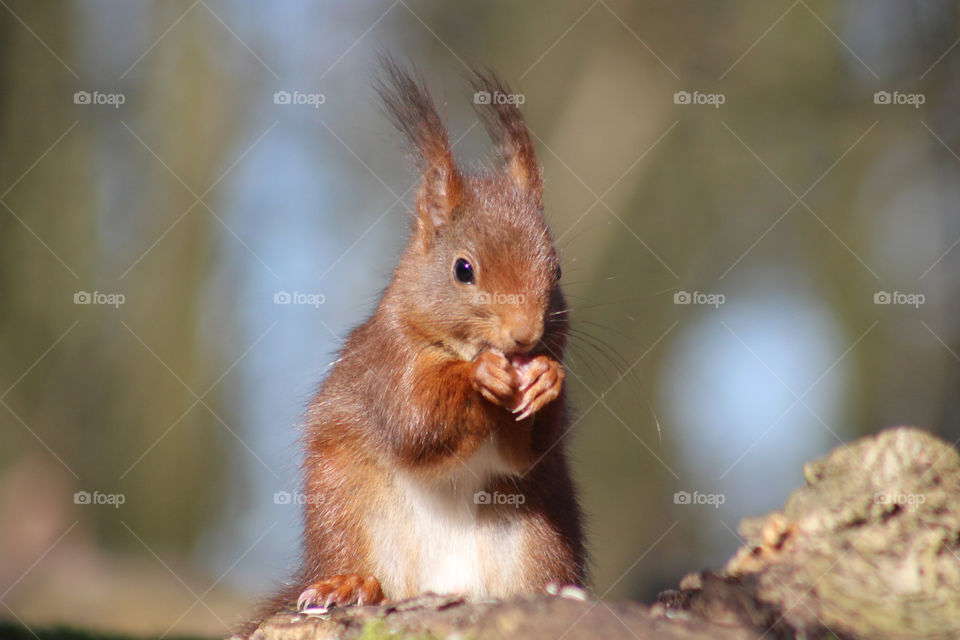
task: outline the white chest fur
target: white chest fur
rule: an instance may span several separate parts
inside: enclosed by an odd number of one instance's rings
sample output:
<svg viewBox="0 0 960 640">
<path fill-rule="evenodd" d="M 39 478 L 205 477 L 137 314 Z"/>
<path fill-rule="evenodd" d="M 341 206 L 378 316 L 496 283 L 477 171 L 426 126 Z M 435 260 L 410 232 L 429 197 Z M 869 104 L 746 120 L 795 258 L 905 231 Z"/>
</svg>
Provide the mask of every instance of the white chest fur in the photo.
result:
<svg viewBox="0 0 960 640">
<path fill-rule="evenodd" d="M 387 592 L 407 596 L 426 591 L 461 594 L 476 597 L 509 595 L 517 589 L 517 573 L 521 571 L 522 533 L 518 519 L 506 517 L 480 517 L 480 508 L 474 496 L 483 489 L 491 476 L 512 473 L 490 440 L 479 449 L 447 478 L 441 481 L 426 481 L 413 475 L 399 474 L 394 477 L 395 504 L 387 505 L 383 513 L 375 515 L 374 560 L 380 572 L 378 576 Z"/>
</svg>

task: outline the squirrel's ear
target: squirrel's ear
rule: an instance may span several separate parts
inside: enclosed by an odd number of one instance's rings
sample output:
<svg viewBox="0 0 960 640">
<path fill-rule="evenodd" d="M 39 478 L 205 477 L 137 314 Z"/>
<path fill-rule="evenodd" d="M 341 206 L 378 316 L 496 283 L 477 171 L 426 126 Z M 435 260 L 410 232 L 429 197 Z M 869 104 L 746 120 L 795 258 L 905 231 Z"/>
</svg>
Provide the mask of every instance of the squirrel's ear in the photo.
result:
<svg viewBox="0 0 960 640">
<path fill-rule="evenodd" d="M 437 229 L 448 221 L 463 197 L 463 182 L 454 160 L 447 131 L 421 76 L 412 74 L 398 66 L 394 60 L 387 56 L 381 56 L 382 75 L 378 81 L 376 87 L 387 116 L 404 135 L 410 153 L 422 173 L 422 180 L 416 198 L 418 232 L 428 245 Z"/>
<path fill-rule="evenodd" d="M 538 204 L 542 204 L 542 175 L 530 134 L 517 103 L 516 94 L 512 94 L 509 89 L 493 72 L 473 69 L 474 106 L 506 164 L 506 169 L 509 176 L 520 188 L 530 193 Z"/>
</svg>

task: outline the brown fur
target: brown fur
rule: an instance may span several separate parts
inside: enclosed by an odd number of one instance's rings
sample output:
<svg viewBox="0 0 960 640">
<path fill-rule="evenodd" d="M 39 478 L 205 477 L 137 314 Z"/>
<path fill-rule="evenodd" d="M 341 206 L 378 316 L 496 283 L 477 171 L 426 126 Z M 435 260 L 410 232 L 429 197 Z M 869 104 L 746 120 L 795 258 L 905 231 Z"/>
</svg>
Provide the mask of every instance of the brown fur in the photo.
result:
<svg viewBox="0 0 960 640">
<path fill-rule="evenodd" d="M 351 333 L 337 362 L 309 409 L 305 435 L 305 520 L 303 565 L 296 581 L 265 606 L 266 613 L 293 606 L 302 590 L 330 576 L 379 574 L 373 551 L 371 514 L 389 513 L 392 478 L 401 471 L 430 482 L 441 482 L 490 439 L 515 475 L 492 477 L 483 488 L 522 493 L 528 499 L 520 508 L 486 504 L 478 508 L 481 519 L 512 519 L 521 524 L 524 543 L 517 581 L 497 595 L 541 590 L 547 582 L 583 585 L 586 575 L 581 517 L 562 442 L 569 423 L 564 390 L 528 418 L 516 421 L 510 397 L 494 403 L 479 393 L 479 362 L 521 352 L 521 340 L 532 340 L 527 357 L 541 356 L 559 370 L 566 341 L 566 306 L 558 284 L 559 264 L 542 212 L 542 178 L 521 113 L 514 105 L 480 105 L 476 107 L 502 156 L 504 167 L 479 175 L 463 175 L 455 164 L 446 129 L 421 79 L 384 60 L 386 77 L 377 87 L 388 115 L 404 135 L 423 178 L 416 197 L 416 217 L 411 238 L 372 317 Z M 452 264 L 462 256 L 475 267 L 476 285 L 456 282 Z M 475 74 L 476 90 L 507 92 L 505 85 L 491 74 Z M 418 584 L 410 577 L 385 597 L 394 599 L 416 595 Z M 490 302 L 478 301 L 477 292 L 492 295 Z M 497 298 L 497 294 L 514 295 L 513 302 Z M 390 524 L 401 533 L 405 522 Z"/>
</svg>

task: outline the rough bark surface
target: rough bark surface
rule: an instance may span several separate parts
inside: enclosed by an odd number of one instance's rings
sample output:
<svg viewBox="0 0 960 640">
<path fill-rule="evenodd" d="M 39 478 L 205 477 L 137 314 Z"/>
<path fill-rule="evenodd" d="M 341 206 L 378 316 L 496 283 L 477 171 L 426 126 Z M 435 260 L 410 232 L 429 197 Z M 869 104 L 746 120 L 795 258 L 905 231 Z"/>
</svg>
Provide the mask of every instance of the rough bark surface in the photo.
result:
<svg viewBox="0 0 960 640">
<path fill-rule="evenodd" d="M 732 617 L 775 630 L 766 637 L 849 637 L 879 639 L 921 639 L 960 638 L 960 458 L 952 446 L 921 430 L 901 427 L 840 447 L 823 459 L 805 465 L 806 486 L 793 492 L 783 509 L 763 517 L 744 520 L 740 528 L 747 544 L 728 562 L 721 576 L 700 573 L 685 577 L 679 593 L 661 595 L 661 602 L 707 618 Z"/>
<path fill-rule="evenodd" d="M 807 485 L 793 492 L 782 510 L 744 521 L 740 528 L 745 544 L 720 572 L 692 573 L 681 580 L 678 590 L 662 593 L 657 604 L 604 603 L 572 590 L 556 595 L 539 595 L 500 601 L 469 602 L 457 597 L 431 595 L 378 607 L 354 607 L 320 614 L 281 613 L 266 621 L 253 637 L 262 640 L 417 638 L 538 639 L 670 639 L 824 638 L 884 640 L 960 638 L 960 457 L 952 446 L 921 430 L 902 426 L 844 445 L 804 469 Z"/>
</svg>

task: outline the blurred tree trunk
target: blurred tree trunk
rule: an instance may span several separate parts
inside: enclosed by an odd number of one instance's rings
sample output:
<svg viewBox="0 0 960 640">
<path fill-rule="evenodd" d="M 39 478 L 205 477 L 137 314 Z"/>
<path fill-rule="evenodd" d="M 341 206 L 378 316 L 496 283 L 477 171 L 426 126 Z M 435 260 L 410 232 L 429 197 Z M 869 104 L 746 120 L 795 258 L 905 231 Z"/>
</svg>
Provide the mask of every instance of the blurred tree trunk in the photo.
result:
<svg viewBox="0 0 960 640">
<path fill-rule="evenodd" d="M 84 55 L 83 6 L 46 2 L 10 2 L 10 10 L 0 12 L 0 193 L 9 190 L 0 209 L 0 343 L 4 359 L 0 372 L 0 394 L 15 384 L 0 409 L 3 438 L 0 466 L 33 452 L 53 451 L 78 490 L 125 493 L 124 509 L 91 509 L 77 512 L 83 526 L 127 546 L 143 550 L 127 527 L 151 546 L 187 551 L 218 506 L 220 472 L 235 441 L 202 403 L 187 411 L 230 364 L 217 345 L 204 344 L 198 331 L 200 317 L 212 304 L 204 287 L 221 238 L 227 233 L 201 203 L 177 220 L 211 184 L 229 163 L 234 119 L 227 100 L 232 92 L 229 75 L 218 68 L 208 44 L 219 24 L 199 8 L 170 31 L 121 81 L 115 69 L 92 69 Z M 123 51 L 145 51 L 190 5 L 178 2 L 152 5 L 151 29 Z M 79 90 L 123 93 L 127 99 L 121 108 L 74 104 L 73 93 Z M 120 307 L 74 305 L 77 291 L 122 293 L 127 301 Z M 202 400 L 234 430 L 238 427 L 222 387 Z M 65 495 L 63 509 L 74 510 L 72 495 Z M 205 200 L 216 210 L 216 189 Z M 145 253 L 124 278 L 120 276 Z"/>
</svg>

